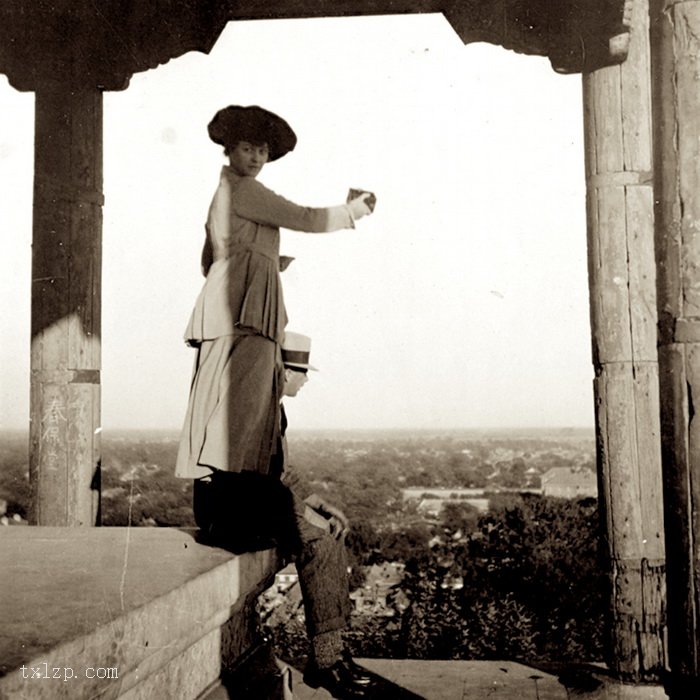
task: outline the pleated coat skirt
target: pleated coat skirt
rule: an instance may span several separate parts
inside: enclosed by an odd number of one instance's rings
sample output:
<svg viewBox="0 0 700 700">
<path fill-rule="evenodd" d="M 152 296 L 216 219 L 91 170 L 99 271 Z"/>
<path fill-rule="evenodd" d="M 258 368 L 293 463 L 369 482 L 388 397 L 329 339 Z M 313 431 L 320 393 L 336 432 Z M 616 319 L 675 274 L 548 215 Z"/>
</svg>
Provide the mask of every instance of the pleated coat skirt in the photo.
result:
<svg viewBox="0 0 700 700">
<path fill-rule="evenodd" d="M 264 474 L 268 472 L 280 416 L 280 402 L 283 377 L 283 371 L 278 343 L 261 335 L 241 332 L 204 341 L 197 347 L 188 405 L 180 441 L 175 472 L 178 477 L 199 478 L 210 474 L 212 469 L 227 471 L 253 471 Z"/>
</svg>

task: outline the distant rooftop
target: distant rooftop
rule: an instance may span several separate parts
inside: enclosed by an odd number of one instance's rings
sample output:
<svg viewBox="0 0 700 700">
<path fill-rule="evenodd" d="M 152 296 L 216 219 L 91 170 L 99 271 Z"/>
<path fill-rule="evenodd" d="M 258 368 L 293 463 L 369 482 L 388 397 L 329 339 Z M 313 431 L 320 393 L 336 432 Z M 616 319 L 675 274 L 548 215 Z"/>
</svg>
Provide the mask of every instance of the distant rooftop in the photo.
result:
<svg viewBox="0 0 700 700">
<path fill-rule="evenodd" d="M 542 493 L 546 496 L 553 496 L 571 498 L 589 496 L 594 498 L 597 494 L 597 475 L 591 470 L 586 468 L 572 467 L 556 467 L 550 469 L 541 476 Z"/>
</svg>

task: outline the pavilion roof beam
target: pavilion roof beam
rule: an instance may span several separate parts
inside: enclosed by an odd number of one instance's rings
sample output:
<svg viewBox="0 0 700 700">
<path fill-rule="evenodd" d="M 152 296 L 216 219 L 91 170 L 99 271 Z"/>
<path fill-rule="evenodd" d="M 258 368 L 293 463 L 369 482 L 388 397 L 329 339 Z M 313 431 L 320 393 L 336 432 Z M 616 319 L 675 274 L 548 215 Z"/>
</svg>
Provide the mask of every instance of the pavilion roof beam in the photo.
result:
<svg viewBox="0 0 700 700">
<path fill-rule="evenodd" d="M 125 90 L 133 73 L 148 70 L 190 51 L 209 53 L 228 21 L 244 20 L 331 17 L 442 12 L 465 43 L 481 41 L 496 44 L 526 54 L 548 56 L 556 71 L 574 73 L 622 62 L 627 55 L 632 0 L 428 0 L 232 0 L 113 0 L 107 3 L 77 3 L 70 0 L 9 0 L 0 5 L 0 70 L 18 90 L 35 90 L 37 86 L 54 83 L 107 90 Z"/>
</svg>

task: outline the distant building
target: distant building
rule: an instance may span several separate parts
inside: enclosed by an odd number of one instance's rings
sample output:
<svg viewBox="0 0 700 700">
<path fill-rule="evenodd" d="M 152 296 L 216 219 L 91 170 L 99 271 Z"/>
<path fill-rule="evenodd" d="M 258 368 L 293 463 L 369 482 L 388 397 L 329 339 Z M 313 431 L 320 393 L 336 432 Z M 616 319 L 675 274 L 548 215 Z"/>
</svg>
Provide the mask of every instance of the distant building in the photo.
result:
<svg viewBox="0 0 700 700">
<path fill-rule="evenodd" d="M 436 497 L 430 494 L 420 500 L 417 507 L 418 511 L 437 518 L 441 513 L 445 505 L 449 503 L 456 504 L 467 504 L 475 508 L 477 511 L 482 513 L 487 511 L 489 507 L 489 498 L 450 498 Z"/>
<path fill-rule="evenodd" d="M 297 616 L 301 608 L 301 594 L 298 584 L 298 577 L 294 563 L 290 563 L 275 575 L 275 581 L 267 590 L 263 592 L 258 600 L 258 612 L 265 623 L 273 627 Z"/>
<path fill-rule="evenodd" d="M 482 497 L 484 490 L 483 488 L 454 488 L 432 487 L 412 487 L 402 489 L 402 497 L 404 501 L 415 500 L 420 500 L 424 498 L 440 498 L 445 499 L 450 498 L 454 499 L 476 497 Z"/>
<path fill-rule="evenodd" d="M 464 588 L 463 577 L 456 575 L 447 575 L 443 580 L 440 585 L 442 589 L 460 590 Z"/>
<path fill-rule="evenodd" d="M 525 472 L 525 488 L 538 489 L 541 487 L 541 481 L 540 476 L 538 471 L 535 467 L 531 466 Z"/>
<path fill-rule="evenodd" d="M 598 497 L 596 473 L 586 468 L 568 467 L 556 467 L 550 469 L 541 476 L 542 495 L 548 496 L 573 499 L 573 498 Z"/>
<path fill-rule="evenodd" d="M 402 489 L 403 502 L 418 501 L 418 511 L 434 517 L 439 516 L 446 503 L 468 504 L 474 507 L 480 512 L 488 511 L 489 499 L 485 495 L 483 488 L 455 488 L 433 487 L 414 487 Z"/>
<path fill-rule="evenodd" d="M 275 576 L 275 585 L 279 591 L 283 591 L 287 589 L 298 581 L 298 576 L 295 565 L 291 563 L 278 572 Z"/>
<path fill-rule="evenodd" d="M 354 591 L 349 595 L 355 606 L 355 611 L 359 613 L 390 616 L 395 613 L 389 604 L 389 598 L 398 595 L 405 595 L 394 588 L 402 581 L 404 565 L 399 563 L 386 562 L 380 565 L 372 565 L 367 572 L 364 586 Z"/>
</svg>

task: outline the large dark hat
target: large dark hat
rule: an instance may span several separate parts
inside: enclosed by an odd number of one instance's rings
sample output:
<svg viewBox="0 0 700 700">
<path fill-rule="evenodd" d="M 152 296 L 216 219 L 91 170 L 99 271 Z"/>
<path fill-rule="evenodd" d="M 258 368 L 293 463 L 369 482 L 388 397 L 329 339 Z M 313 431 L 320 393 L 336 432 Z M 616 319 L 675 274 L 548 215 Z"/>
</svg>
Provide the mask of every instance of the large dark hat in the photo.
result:
<svg viewBox="0 0 700 700">
<path fill-rule="evenodd" d="M 258 106 L 245 106 L 232 105 L 218 111 L 207 127 L 210 138 L 216 143 L 228 147 L 233 147 L 239 141 L 243 140 L 255 143 L 267 143 L 269 150 L 269 156 L 268 161 L 273 161 L 283 156 L 294 149 L 298 138 L 287 122 L 277 115 Z"/>
</svg>

